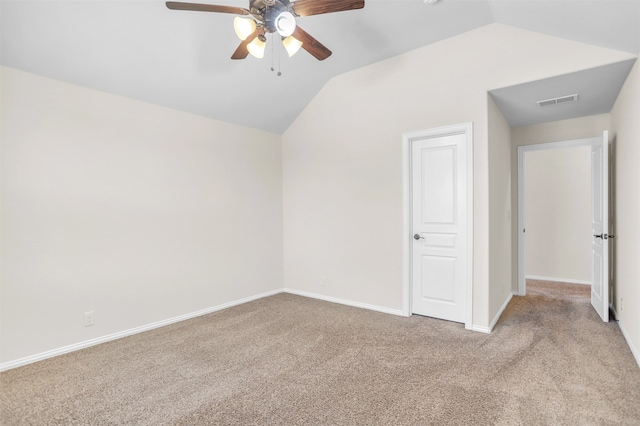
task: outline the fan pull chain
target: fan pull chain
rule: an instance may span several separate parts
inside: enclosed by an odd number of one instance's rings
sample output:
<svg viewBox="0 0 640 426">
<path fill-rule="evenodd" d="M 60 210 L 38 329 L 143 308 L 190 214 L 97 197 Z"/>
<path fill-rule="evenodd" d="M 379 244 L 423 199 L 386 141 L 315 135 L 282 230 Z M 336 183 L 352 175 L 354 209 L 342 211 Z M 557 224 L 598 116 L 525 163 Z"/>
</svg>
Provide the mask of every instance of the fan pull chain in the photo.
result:
<svg viewBox="0 0 640 426">
<path fill-rule="evenodd" d="M 274 46 L 273 33 L 270 34 L 271 42 L 271 68 L 270 68 L 272 72 L 275 71 L 274 66 Z"/>
<path fill-rule="evenodd" d="M 277 55 L 278 65 L 278 69 L 277 76 L 281 76 L 282 75 L 281 70 L 281 59 L 280 61 L 281 55 L 281 48 L 278 48 L 277 50 L 278 54 Z"/>
<path fill-rule="evenodd" d="M 275 46 L 274 37 L 274 33 L 270 33 L 271 41 L 271 68 L 270 68 L 272 72 L 275 71 L 274 64 L 275 51 L 274 53 Z M 282 75 L 281 71 L 280 50 L 282 49 L 277 49 L 278 55 L 278 67 L 277 76 L 281 76 Z"/>
</svg>

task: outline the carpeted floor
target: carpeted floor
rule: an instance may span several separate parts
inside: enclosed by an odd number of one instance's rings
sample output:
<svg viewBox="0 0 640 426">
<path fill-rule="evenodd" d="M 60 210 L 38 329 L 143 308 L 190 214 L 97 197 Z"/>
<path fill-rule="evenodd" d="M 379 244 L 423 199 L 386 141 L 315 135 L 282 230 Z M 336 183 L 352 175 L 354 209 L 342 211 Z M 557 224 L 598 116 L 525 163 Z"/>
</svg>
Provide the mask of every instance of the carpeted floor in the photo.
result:
<svg viewBox="0 0 640 426">
<path fill-rule="evenodd" d="M 462 325 L 418 316 L 404 318 L 283 294 L 1 373 L 1 418 L 3 425 L 46 425 L 50 424 L 115 425 L 121 424 L 152 425 L 420 425 L 432 424 L 525 425 L 636 425 L 640 424 L 640 371 L 616 323 L 603 323 L 589 304 L 588 286 L 530 283 L 527 297 L 514 297 L 491 335 L 467 331 Z"/>
</svg>

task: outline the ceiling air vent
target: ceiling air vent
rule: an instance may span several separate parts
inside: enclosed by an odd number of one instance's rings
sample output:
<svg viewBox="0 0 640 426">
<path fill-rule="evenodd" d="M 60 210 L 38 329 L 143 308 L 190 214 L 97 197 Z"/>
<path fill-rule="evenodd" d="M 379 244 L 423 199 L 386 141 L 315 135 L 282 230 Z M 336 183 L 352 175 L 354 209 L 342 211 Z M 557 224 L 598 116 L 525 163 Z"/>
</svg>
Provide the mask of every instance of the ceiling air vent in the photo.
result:
<svg viewBox="0 0 640 426">
<path fill-rule="evenodd" d="M 556 98 L 538 101 L 535 103 L 540 107 L 541 107 L 560 104 L 563 103 L 574 102 L 578 100 L 578 94 L 572 94 L 574 95 L 570 95 Z"/>
</svg>

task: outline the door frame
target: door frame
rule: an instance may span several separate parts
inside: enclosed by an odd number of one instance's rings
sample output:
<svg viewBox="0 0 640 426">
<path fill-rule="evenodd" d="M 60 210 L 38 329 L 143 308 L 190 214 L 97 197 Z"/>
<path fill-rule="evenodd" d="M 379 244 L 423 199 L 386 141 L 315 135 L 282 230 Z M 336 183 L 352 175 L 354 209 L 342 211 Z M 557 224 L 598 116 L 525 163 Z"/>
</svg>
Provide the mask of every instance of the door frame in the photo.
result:
<svg viewBox="0 0 640 426">
<path fill-rule="evenodd" d="M 467 151 L 466 171 L 467 175 L 467 274 L 466 292 L 465 329 L 472 329 L 473 285 L 473 200 L 473 165 L 474 161 L 473 140 L 473 122 L 459 124 L 403 133 L 402 138 L 403 173 L 403 302 L 403 314 L 407 317 L 412 316 L 412 258 L 413 254 L 412 219 L 413 215 L 412 190 L 412 142 L 418 140 L 464 134 Z"/>
<path fill-rule="evenodd" d="M 602 143 L 602 135 L 595 137 L 555 142 L 517 146 L 517 174 L 518 184 L 517 195 L 518 217 L 517 233 L 518 247 L 517 277 L 518 279 L 517 294 L 520 296 L 526 296 L 525 253 L 525 242 L 523 236 L 525 227 L 525 171 L 524 156 L 528 152 L 559 149 L 594 145 Z"/>
</svg>

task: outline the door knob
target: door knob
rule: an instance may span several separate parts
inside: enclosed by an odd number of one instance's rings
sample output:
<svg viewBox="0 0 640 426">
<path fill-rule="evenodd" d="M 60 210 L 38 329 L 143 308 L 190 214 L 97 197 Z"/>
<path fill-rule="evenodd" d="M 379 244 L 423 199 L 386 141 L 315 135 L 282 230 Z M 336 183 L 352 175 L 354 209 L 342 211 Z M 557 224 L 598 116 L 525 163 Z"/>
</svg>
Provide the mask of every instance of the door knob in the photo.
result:
<svg viewBox="0 0 640 426">
<path fill-rule="evenodd" d="M 594 235 L 595 238 L 603 238 L 603 234 L 598 234 L 600 235 Z"/>
<path fill-rule="evenodd" d="M 413 238 L 416 240 L 423 239 L 425 238 L 423 237 L 419 234 L 414 234 Z"/>
</svg>

